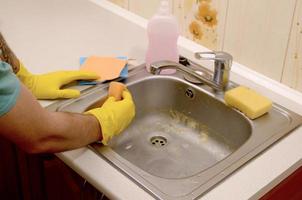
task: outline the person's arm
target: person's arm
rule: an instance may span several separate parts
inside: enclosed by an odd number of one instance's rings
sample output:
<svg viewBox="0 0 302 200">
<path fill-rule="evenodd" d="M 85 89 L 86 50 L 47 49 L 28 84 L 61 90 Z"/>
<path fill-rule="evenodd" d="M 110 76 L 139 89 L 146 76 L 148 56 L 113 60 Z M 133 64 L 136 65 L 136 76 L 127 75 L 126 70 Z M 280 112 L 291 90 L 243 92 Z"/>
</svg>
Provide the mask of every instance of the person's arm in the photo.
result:
<svg viewBox="0 0 302 200">
<path fill-rule="evenodd" d="M 123 99 L 119 101 L 115 101 L 114 97 L 109 97 L 105 102 L 102 107 L 95 108 L 83 114 L 79 114 L 58 112 L 51 112 L 41 107 L 35 98 L 43 99 L 66 98 L 74 98 L 80 95 L 79 91 L 67 89 L 61 89 L 62 86 L 72 81 L 81 79 L 86 80 L 99 78 L 94 73 L 82 72 L 78 71 L 70 72 L 61 71 L 42 75 L 34 75 L 28 72 L 21 64 L 17 58 L 9 48 L 0 32 L 0 60 L 5 61 L 13 66 L 14 71 L 25 85 L 20 83 L 20 92 L 18 98 L 13 98 L 17 91 L 13 89 L 16 85 L 16 77 L 9 75 L 7 68 L 8 66 L 2 63 L 2 84 L 0 84 L 0 95 L 11 101 L 7 102 L 3 99 L 0 109 L 0 134 L 15 143 L 21 148 L 30 153 L 57 152 L 78 148 L 99 140 L 106 145 L 112 137 L 122 132 L 130 123 L 135 115 L 135 106 L 129 91 L 123 91 Z M 2 115 L 1 111 L 9 111 Z M 31 89 L 32 93 L 28 90 Z"/>
<path fill-rule="evenodd" d="M 19 96 L 15 105 L 11 110 L 0 118 L 0 128 L 1 126 L 0 134 L 14 142 L 21 148 L 30 153 L 57 152 L 73 149 L 84 146 L 95 141 L 102 139 L 101 129 L 97 118 L 92 115 L 77 114 L 58 112 L 51 112 L 41 107 L 30 92 L 21 83 L 21 88 Z"/>
</svg>

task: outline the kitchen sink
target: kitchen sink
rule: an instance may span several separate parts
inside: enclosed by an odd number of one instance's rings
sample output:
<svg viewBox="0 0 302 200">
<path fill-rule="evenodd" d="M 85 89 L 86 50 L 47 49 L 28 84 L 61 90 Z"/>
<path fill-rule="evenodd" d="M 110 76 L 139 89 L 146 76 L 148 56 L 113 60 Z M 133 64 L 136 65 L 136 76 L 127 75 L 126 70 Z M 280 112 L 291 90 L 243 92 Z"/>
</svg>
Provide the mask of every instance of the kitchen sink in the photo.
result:
<svg viewBox="0 0 302 200">
<path fill-rule="evenodd" d="M 110 163 L 156 198 L 161 199 L 194 199 L 199 197 L 224 178 L 229 175 L 245 163 L 302 123 L 302 117 L 276 104 L 268 113 L 254 120 L 247 119 L 241 112 L 227 106 L 223 99 L 223 92 L 216 92 L 208 86 L 200 84 L 193 84 L 185 80 L 181 72 L 173 75 L 152 75 L 147 72 L 144 66 L 140 66 L 131 71 L 128 78 L 124 82 L 132 93 L 136 108 L 136 115 L 134 121 L 121 135 L 116 137 L 106 146 L 96 143 L 89 146 L 92 150 Z M 107 96 L 108 84 L 103 84 L 94 87 L 77 99 L 66 101 L 58 107 L 57 111 L 76 112 L 81 113 L 89 109 L 99 106 Z M 237 86 L 231 82 L 230 87 Z"/>
</svg>

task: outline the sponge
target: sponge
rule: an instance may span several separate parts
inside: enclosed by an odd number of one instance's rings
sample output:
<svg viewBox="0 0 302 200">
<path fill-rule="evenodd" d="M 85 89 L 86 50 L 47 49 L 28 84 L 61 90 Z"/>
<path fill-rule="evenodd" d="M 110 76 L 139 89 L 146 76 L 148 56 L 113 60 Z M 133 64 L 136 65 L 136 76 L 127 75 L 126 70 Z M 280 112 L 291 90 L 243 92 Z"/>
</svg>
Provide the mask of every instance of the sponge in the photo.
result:
<svg viewBox="0 0 302 200">
<path fill-rule="evenodd" d="M 108 96 L 103 98 L 102 98 L 95 102 L 86 109 L 86 111 L 99 107 L 100 107 L 104 104 L 108 97 L 113 96 L 117 101 L 122 100 L 122 94 L 125 89 L 127 89 L 126 85 L 122 84 L 124 83 L 116 82 L 111 82 L 109 83 Z"/>
<path fill-rule="evenodd" d="M 126 85 L 123 85 L 125 84 L 118 82 L 113 82 L 115 81 L 109 83 L 109 85 L 108 96 L 112 96 L 115 97 L 116 100 L 121 100 L 122 98 L 122 94 L 125 89 L 126 89 Z"/>
<path fill-rule="evenodd" d="M 242 112 L 248 117 L 251 119 L 254 119 L 259 117 L 268 112 L 272 107 L 272 101 L 269 99 L 259 94 L 253 90 L 249 88 L 242 86 L 238 87 L 230 90 L 225 93 L 224 98 L 225 101 L 228 105 L 236 108 Z"/>
</svg>

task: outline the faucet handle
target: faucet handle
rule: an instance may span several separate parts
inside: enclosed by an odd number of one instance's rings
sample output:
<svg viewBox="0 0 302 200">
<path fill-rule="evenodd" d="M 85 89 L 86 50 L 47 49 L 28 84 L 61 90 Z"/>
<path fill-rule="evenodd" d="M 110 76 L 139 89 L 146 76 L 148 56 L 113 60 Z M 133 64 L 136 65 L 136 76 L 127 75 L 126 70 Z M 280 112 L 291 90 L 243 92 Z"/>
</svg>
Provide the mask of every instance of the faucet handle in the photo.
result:
<svg viewBox="0 0 302 200">
<path fill-rule="evenodd" d="M 201 60 L 213 60 L 217 63 L 216 64 L 220 63 L 224 63 L 225 68 L 228 70 L 230 70 L 232 64 L 233 58 L 229 53 L 221 51 L 214 51 L 212 52 L 196 52 L 195 54 L 195 58 Z"/>
</svg>

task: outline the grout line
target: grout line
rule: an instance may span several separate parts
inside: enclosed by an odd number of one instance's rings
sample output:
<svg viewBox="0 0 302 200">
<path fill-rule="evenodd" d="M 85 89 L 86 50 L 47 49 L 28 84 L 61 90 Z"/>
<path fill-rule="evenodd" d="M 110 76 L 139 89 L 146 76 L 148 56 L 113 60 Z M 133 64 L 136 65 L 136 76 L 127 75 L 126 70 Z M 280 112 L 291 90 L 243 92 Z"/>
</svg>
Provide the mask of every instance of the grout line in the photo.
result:
<svg viewBox="0 0 302 200">
<path fill-rule="evenodd" d="M 131 9 L 130 8 L 130 0 L 127 0 L 127 10 Z"/>
<path fill-rule="evenodd" d="M 226 31 L 228 18 L 229 8 L 229 0 L 227 0 L 226 13 L 225 12 L 224 27 L 222 33 L 221 48 L 222 51 L 224 51 L 225 41 Z"/>
<path fill-rule="evenodd" d="M 289 55 L 289 48 L 291 39 L 291 35 L 293 31 L 295 21 L 295 17 L 297 13 L 297 10 L 298 0 L 296 0 L 295 5 L 294 11 L 293 13 L 292 20 L 289 33 L 288 37 L 287 48 L 286 46 L 286 51 L 283 62 L 283 66 L 280 79 L 279 81 L 282 83 L 284 79 L 284 75 L 286 66 L 286 61 Z"/>
</svg>

